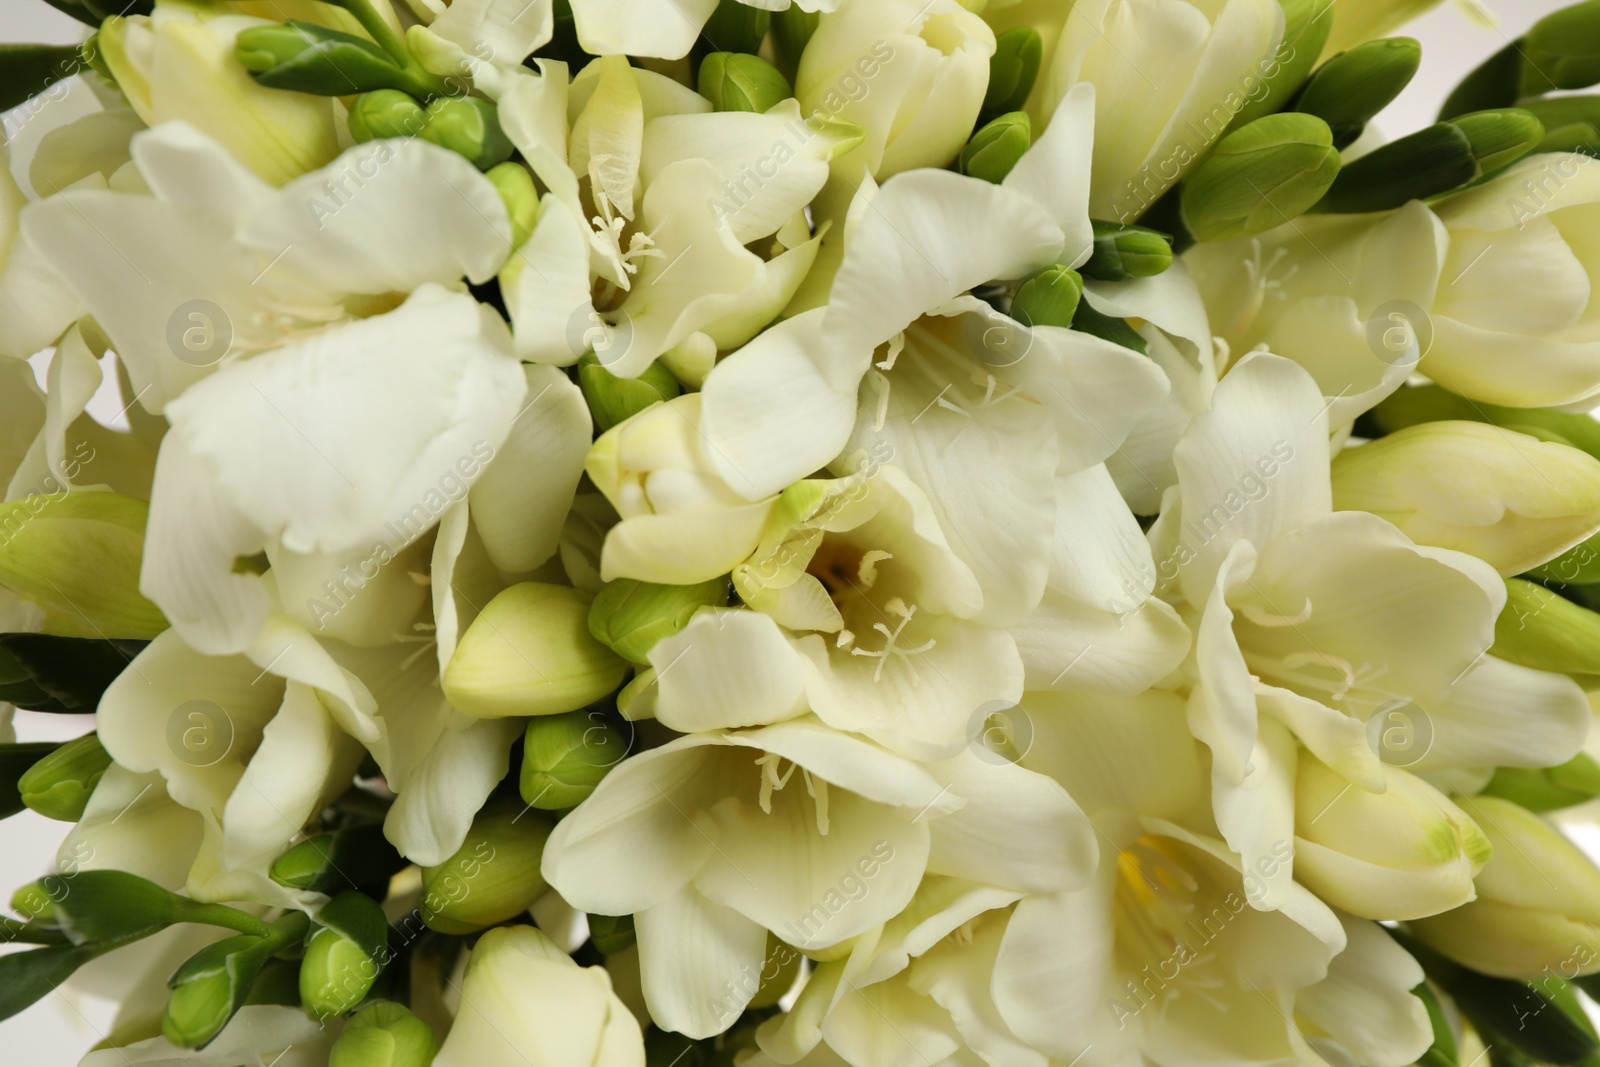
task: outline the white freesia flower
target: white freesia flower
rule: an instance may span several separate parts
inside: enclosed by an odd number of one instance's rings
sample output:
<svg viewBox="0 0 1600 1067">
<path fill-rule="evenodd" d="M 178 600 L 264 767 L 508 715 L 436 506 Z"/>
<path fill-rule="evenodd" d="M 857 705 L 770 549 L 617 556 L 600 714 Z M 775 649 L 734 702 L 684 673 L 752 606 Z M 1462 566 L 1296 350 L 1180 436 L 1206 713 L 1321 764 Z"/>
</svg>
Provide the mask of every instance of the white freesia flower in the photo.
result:
<svg viewBox="0 0 1600 1067">
<path fill-rule="evenodd" d="M 1385 773 L 1365 729 L 1369 719 L 1395 716 L 1428 732 L 1414 750 L 1386 752 L 1387 759 L 1422 770 L 1531 760 L 1538 766 L 1561 761 L 1584 740 L 1590 715 L 1580 693 L 1562 677 L 1520 668 L 1486 656 L 1505 586 L 1488 565 L 1462 553 L 1416 545 L 1390 523 L 1366 513 L 1332 511 L 1325 406 L 1312 377 L 1291 361 L 1255 353 L 1234 367 L 1217 388 L 1212 411 L 1196 417 L 1177 450 L 1179 483 L 1151 536 L 1165 575 L 1173 572 L 1196 634 L 1189 728 L 1211 748 L 1215 812 L 1222 834 L 1251 866 L 1293 835 L 1292 772 L 1295 738 L 1359 788 L 1382 792 Z M 1484 715 L 1490 701 L 1515 691 L 1520 712 L 1514 725 Z M 1283 865 L 1258 904 L 1274 908 L 1288 889 L 1290 864 Z"/>
<path fill-rule="evenodd" d="M 250 1061 L 275 1064 L 279 1067 L 324 1067 L 330 1050 L 343 1025 L 327 1026 L 309 1017 L 301 1008 L 272 1005 L 244 1006 L 205 1049 L 199 1051 L 177 1047 L 160 1035 L 131 1043 L 92 1052 L 79 1061 L 79 1067 L 230 1067 Z"/>
<path fill-rule="evenodd" d="M 579 42 L 589 52 L 599 55 L 617 54 L 674 59 L 687 55 L 703 27 L 717 7 L 716 0 L 574 0 L 571 7 Z M 795 5 L 806 11 L 832 11 L 840 0 L 801 0 Z M 747 6 L 772 10 L 788 5 L 771 0 L 764 0 Z"/>
<path fill-rule="evenodd" d="M 243 655 L 208 657 L 187 646 L 176 630 L 166 631 L 141 652 L 101 699 L 99 737 L 121 767 L 136 773 L 159 772 L 173 801 L 199 813 L 204 832 L 199 854 L 187 876 L 187 890 L 201 900 L 249 899 L 291 905 L 303 897 L 268 880 L 267 868 L 329 800 L 346 790 L 362 751 L 358 741 L 375 738 L 374 701 L 362 682 L 338 666 L 306 632 L 279 615 Z"/>
<path fill-rule="evenodd" d="M 794 88 L 804 113 L 830 115 L 860 125 L 866 140 L 840 163 L 841 174 L 858 175 L 864 172 L 880 180 L 898 172 L 923 167 L 941 167 L 953 161 L 966 141 L 978 116 L 988 84 L 990 57 L 995 51 L 994 33 L 982 19 L 953 0 L 884 0 L 872 3 L 848 3 L 821 17 L 802 54 Z"/>
<path fill-rule="evenodd" d="M 1576 228 L 1600 195 L 1600 171 L 1573 154 L 1535 154 L 1517 162 L 1489 181 L 1430 204 L 1416 202 L 1384 215 L 1308 217 L 1254 238 L 1199 246 L 1186 256 L 1199 277 L 1218 331 L 1240 352 L 1262 344 L 1307 366 L 1328 396 L 1346 395 L 1335 421 L 1348 419 L 1383 399 L 1414 369 L 1463 396 L 1513 407 L 1556 406 L 1586 401 L 1600 392 L 1600 344 L 1590 323 L 1591 291 L 1599 262 Z M 1522 353 L 1516 375 L 1505 373 L 1502 353 L 1510 346 Z"/>
<path fill-rule="evenodd" d="M 970 755 L 927 769 L 808 718 L 754 730 L 682 738 L 620 764 L 578 810 L 560 822 L 545 848 L 544 876 L 570 903 L 594 913 L 636 915 L 645 998 L 657 1023 L 696 1037 L 723 1031 L 755 991 L 742 976 L 761 971 L 769 931 L 804 951 L 822 951 L 892 918 L 910 900 L 925 872 L 980 878 L 1023 889 L 1081 885 L 1092 858 L 1092 837 L 1075 804 L 1049 782 L 1014 767 L 994 767 Z"/>
<path fill-rule="evenodd" d="M 82 303 L 20 230 L 20 213 L 29 202 L 7 166 L 0 166 L 0 355 L 24 359 L 52 343 L 82 312 Z M 8 162 L 8 157 L 0 156 L 0 163 Z"/>
<path fill-rule="evenodd" d="M 541 931 L 527 925 L 488 930 L 473 948 L 461 985 L 461 1003 L 454 1024 L 433 1062 L 438 1067 L 480 1067 L 484 1064 L 517 1061 L 536 1067 L 644 1067 L 644 1047 L 639 1025 L 613 991 L 608 973 L 602 967 L 580 967 Z"/>
</svg>

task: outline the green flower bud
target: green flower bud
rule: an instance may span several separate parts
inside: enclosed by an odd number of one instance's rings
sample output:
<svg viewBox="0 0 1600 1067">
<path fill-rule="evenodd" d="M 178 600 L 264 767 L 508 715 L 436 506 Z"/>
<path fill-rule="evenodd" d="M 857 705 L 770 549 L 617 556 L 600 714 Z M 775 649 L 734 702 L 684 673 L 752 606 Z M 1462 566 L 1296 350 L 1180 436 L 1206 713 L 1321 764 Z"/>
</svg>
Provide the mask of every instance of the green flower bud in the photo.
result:
<svg viewBox="0 0 1600 1067">
<path fill-rule="evenodd" d="M 1100 280 L 1115 281 L 1158 275 L 1170 267 L 1172 260 L 1171 239 L 1160 232 L 1143 227 L 1097 220 L 1093 220 L 1094 243 L 1091 257 L 1080 268 L 1083 275 Z"/>
<path fill-rule="evenodd" d="M 763 113 L 794 94 L 790 83 L 773 65 L 755 55 L 729 52 L 712 52 L 701 62 L 698 78 L 698 91 L 719 111 L 745 111 Z"/>
<path fill-rule="evenodd" d="M 1368 122 L 1393 100 L 1410 82 L 1420 65 L 1421 46 L 1414 38 L 1396 37 L 1366 42 L 1328 61 L 1312 75 L 1295 102 L 1294 110 L 1321 118 L 1331 128 L 1334 147 L 1342 149 L 1358 139 Z"/>
<path fill-rule="evenodd" d="M 1017 111 L 1002 115 L 981 127 L 962 150 L 958 162 L 961 173 L 999 184 L 1031 146 L 1031 122 L 1025 112 Z"/>
<path fill-rule="evenodd" d="M 758 52 L 769 27 L 772 12 L 749 6 L 737 0 L 721 0 L 702 29 L 701 36 L 713 52 L 740 53 L 754 54 Z"/>
<path fill-rule="evenodd" d="M 1043 43 L 1039 31 L 1027 26 L 1018 26 L 996 35 L 996 50 L 990 59 L 990 75 L 980 117 L 984 121 L 1001 114 L 1022 109 L 1033 89 L 1042 60 Z"/>
<path fill-rule="evenodd" d="M 1536 669 L 1571 674 L 1600 674 L 1600 615 L 1577 605 L 1537 583 L 1510 577 L 1506 582 L 1508 599 L 1495 624 L 1495 641 L 1490 653 L 1506 660 Z"/>
<path fill-rule="evenodd" d="M 1427 782 L 1396 767 L 1386 772 L 1387 789 L 1381 793 L 1367 792 L 1302 748 L 1295 783 L 1296 842 L 1295 877 L 1329 903 L 1354 915 L 1377 920 L 1400 920 L 1435 914 L 1473 899 L 1473 877 L 1489 858 L 1491 849 L 1482 832 L 1458 806 Z"/>
<path fill-rule="evenodd" d="M 497 106 L 488 100 L 461 97 L 436 99 L 426 107 L 427 120 L 420 133 L 423 139 L 460 154 L 480 169 L 486 171 L 510 158 L 515 148 L 500 126 Z"/>
<path fill-rule="evenodd" d="M 22 801 L 31 809 L 50 818 L 73 823 L 80 819 L 95 787 L 112 760 L 93 732 L 61 746 L 29 769 L 17 783 Z"/>
<path fill-rule="evenodd" d="M 1523 60 L 1519 95 L 1527 96 L 1562 90 L 1584 89 L 1600 81 L 1600 2 L 1590 0 L 1555 11 L 1536 22 L 1523 37 Z"/>
<path fill-rule="evenodd" d="M 522 804 L 493 801 L 478 814 L 461 847 L 442 864 L 422 869 L 424 897 L 421 912 L 422 921 L 431 928 L 445 934 L 467 934 L 522 914 L 549 888 L 540 871 L 543 849 L 553 827 L 545 817 L 526 810 Z"/>
<path fill-rule="evenodd" d="M 693 585 L 665 585 L 622 579 L 608 583 L 595 598 L 588 615 L 588 629 L 594 637 L 631 662 L 642 664 L 648 663 L 648 652 L 658 641 L 681 631 L 702 606 L 725 606 L 728 602 L 728 583 L 725 577 Z"/>
<path fill-rule="evenodd" d="M 621 378 L 609 372 L 591 350 L 579 360 L 579 382 L 595 422 L 602 431 L 608 430 L 655 403 L 671 399 L 681 394 L 681 387 L 676 377 L 658 359 L 635 378 Z"/>
<path fill-rule="evenodd" d="M 419 135 L 427 121 L 427 113 L 420 102 L 406 93 L 391 89 L 380 89 L 360 95 L 351 107 L 348 118 L 348 125 L 352 138 L 359 143 L 380 139 L 413 137 Z"/>
<path fill-rule="evenodd" d="M 1443 121 L 1472 112 L 1509 107 L 1518 103 L 1522 94 L 1520 87 L 1523 71 L 1523 45 L 1519 42 L 1513 42 L 1496 53 L 1466 76 L 1451 93 L 1442 107 L 1438 119 Z"/>
<path fill-rule="evenodd" d="M 285 24 L 254 26 L 241 31 L 235 39 L 234 55 L 260 84 L 273 88 L 326 96 L 340 96 L 383 88 L 420 88 L 411 75 L 378 46 L 358 36 L 308 22 L 290 20 Z"/>
<path fill-rule="evenodd" d="M 1247 99 L 1226 130 L 1225 135 L 1243 127 L 1264 116 L 1284 110 L 1291 97 L 1300 89 L 1321 55 L 1333 29 L 1335 0 L 1278 0 L 1285 13 L 1285 27 L 1282 42 L 1261 73 L 1265 91 L 1247 83 Z"/>
<path fill-rule="evenodd" d="M 1588 755 L 1581 753 L 1565 763 L 1551 768 L 1500 767 L 1483 790 L 1483 795 L 1501 797 L 1536 813 L 1541 813 L 1574 806 L 1600 796 L 1600 766 Z"/>
<path fill-rule="evenodd" d="M 1082 277 L 1076 270 L 1056 263 L 1039 271 L 1021 285 L 1012 301 L 1010 312 L 1012 318 L 1026 326 L 1054 326 L 1066 328 L 1071 326 L 1080 305 L 1083 289 Z"/>
<path fill-rule="evenodd" d="M 1340 172 L 1340 159 L 1327 123 L 1311 115 L 1284 113 L 1262 117 L 1224 137 L 1200 166 L 1182 184 L 1180 198 L 1182 218 L 1190 232 L 1199 240 L 1222 240 L 1264 232 L 1301 215 L 1324 196 Z"/>
<path fill-rule="evenodd" d="M 1600 424 L 1586 414 L 1531 408 L 1510 408 L 1467 399 L 1436 385 L 1404 387 L 1379 404 L 1371 413 L 1371 436 L 1379 436 L 1424 423 L 1454 420 L 1487 423 L 1545 440 L 1569 445 L 1600 459 Z"/>
<path fill-rule="evenodd" d="M 513 586 L 496 595 L 467 629 L 443 675 L 442 688 L 453 706 L 471 715 L 488 718 L 557 714 L 578 709 L 616 690 L 628 673 L 628 664 L 590 634 L 587 623 L 592 597 L 573 588 L 529 582 Z"/>
<path fill-rule="evenodd" d="M 322 1018 L 342 1015 L 354 1010 L 366 996 L 387 961 L 387 921 L 381 907 L 370 897 L 357 891 L 345 891 L 332 899 L 316 916 L 317 929 L 308 941 L 299 972 L 300 1001 L 312 1016 Z"/>
<path fill-rule="evenodd" d="M 122 871 L 97 869 L 50 875 L 16 891 L 11 908 L 24 918 L 60 928 L 74 943 L 106 941 L 148 934 L 186 918 L 192 903 L 149 880 Z"/>
<path fill-rule="evenodd" d="M 1074 315 L 1071 328 L 1107 340 L 1144 355 L 1148 355 L 1148 342 L 1124 319 L 1106 315 L 1093 308 L 1088 300 L 1081 300 Z"/>
<path fill-rule="evenodd" d="M 588 919 L 590 935 L 596 949 L 604 955 L 608 956 L 624 951 L 636 943 L 636 932 L 632 915 L 612 916 L 589 914 Z"/>
<path fill-rule="evenodd" d="M 1600 872 L 1566 837 L 1540 817 L 1502 798 L 1480 796 L 1457 801 L 1489 839 L 1494 853 L 1475 880 L 1478 899 L 1446 913 L 1412 922 L 1411 931 L 1430 948 L 1475 971 L 1504 978 L 1534 978 L 1546 973 L 1568 975 L 1600 972 Z"/>
<path fill-rule="evenodd" d="M 367 1006 L 351 1018 L 330 1051 L 328 1067 L 428 1067 L 437 1052 L 438 1044 L 432 1028 L 401 1004 L 380 1000 Z"/>
<path fill-rule="evenodd" d="M 310 837 L 284 852 L 271 866 L 269 876 L 278 883 L 291 888 L 329 894 L 370 885 L 384 885 L 407 864 L 385 837 L 380 824 L 347 828 Z"/>
<path fill-rule="evenodd" d="M 495 187 L 506 207 L 512 226 L 512 247 L 514 251 L 522 245 L 532 233 L 536 225 L 539 209 L 539 195 L 531 175 L 526 167 L 516 162 L 508 161 L 490 168 L 484 175 Z"/>
<path fill-rule="evenodd" d="M 304 913 L 294 910 L 270 925 L 267 936 L 247 934 L 230 937 L 207 946 L 186 961 L 168 981 L 171 993 L 162 1023 L 162 1033 L 174 1044 L 184 1048 L 200 1048 L 212 1041 L 244 1003 L 267 960 L 302 939 L 310 923 Z"/>
<path fill-rule="evenodd" d="M 100 491 L 74 491 L 40 496 L 28 496 L 0 504 L 0 584 L 43 609 L 45 634 L 88 638 L 151 639 L 168 627 L 160 610 L 138 591 L 148 504 L 134 498 Z"/>
<path fill-rule="evenodd" d="M 626 756 L 629 742 L 597 713 L 579 711 L 564 715 L 538 717 L 529 721 L 524 738 L 524 758 L 519 781 L 520 794 L 529 806 L 542 810 L 558 811 L 574 807 L 588 797 L 609 771 Z"/>
<path fill-rule="evenodd" d="M 1538 145 L 1544 136 L 1544 126 L 1532 112 L 1521 108 L 1468 113 L 1394 141 L 1345 166 L 1315 209 L 1320 212 L 1359 213 L 1392 210 L 1412 200 L 1437 196 L 1507 166 Z"/>
</svg>

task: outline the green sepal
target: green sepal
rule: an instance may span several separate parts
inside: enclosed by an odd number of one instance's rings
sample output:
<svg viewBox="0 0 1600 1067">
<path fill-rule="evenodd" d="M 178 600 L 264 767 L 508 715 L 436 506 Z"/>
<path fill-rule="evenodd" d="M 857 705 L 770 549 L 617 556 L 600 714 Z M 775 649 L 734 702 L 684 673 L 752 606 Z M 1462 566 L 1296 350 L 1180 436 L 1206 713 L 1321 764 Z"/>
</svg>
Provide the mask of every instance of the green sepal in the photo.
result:
<svg viewBox="0 0 1600 1067">
<path fill-rule="evenodd" d="M 1090 258 L 1078 268 L 1082 275 L 1099 280 L 1118 281 L 1158 275 L 1171 266 L 1173 255 L 1169 236 L 1151 228 L 1092 219 L 1094 241 Z"/>
<path fill-rule="evenodd" d="M 24 803 L 39 814 L 61 821 L 75 822 L 81 819 L 95 787 L 113 760 L 95 734 L 91 733 L 60 746 L 33 765 L 17 784 Z"/>
<path fill-rule="evenodd" d="M 316 835 L 298 843 L 278 857 L 271 866 L 269 876 L 278 883 L 292 888 L 327 894 L 385 884 L 408 863 L 385 837 L 381 825 L 356 826 Z"/>
<path fill-rule="evenodd" d="M 1108 316 L 1096 311 L 1085 298 L 1078 305 L 1072 323 L 1071 328 L 1112 342 L 1147 356 L 1148 352 L 1148 343 L 1125 319 Z"/>
<path fill-rule="evenodd" d="M 57 82 L 77 72 L 86 64 L 79 46 L 60 46 L 41 44 L 9 44 L 0 44 L 0 111 L 9 110 L 44 92 Z"/>
<path fill-rule="evenodd" d="M 1484 795 L 1494 796 L 1509 800 L 1535 813 L 1554 811 L 1584 803 L 1600 795 L 1600 765 L 1586 754 L 1580 753 L 1565 763 L 1549 768 L 1499 767 L 1482 791 Z"/>
<path fill-rule="evenodd" d="M 657 360 L 634 378 L 625 378 L 612 374 L 591 350 L 584 353 L 578 364 L 579 383 L 587 404 L 600 430 L 608 430 L 655 403 L 672 399 L 681 394 L 681 385 L 669 369 Z"/>
<path fill-rule="evenodd" d="M 1042 61 L 1043 41 L 1038 31 L 1028 26 L 1018 26 L 996 34 L 996 50 L 990 59 L 990 73 L 979 119 L 980 125 L 1001 114 L 1022 109 L 1033 89 Z"/>
<path fill-rule="evenodd" d="M 1367 124 L 1409 84 L 1419 68 L 1422 52 L 1420 43 L 1413 38 L 1396 37 L 1368 41 L 1332 58 L 1315 71 L 1296 99 L 1293 109 L 1322 119 L 1331 128 L 1334 148 L 1344 149 L 1359 137 Z"/>
<path fill-rule="evenodd" d="M 1414 199 L 1425 199 L 1447 193 L 1509 165 L 1540 144 L 1545 127 L 1532 111 L 1522 108 L 1482 111 L 1461 115 L 1380 147 L 1369 154 L 1345 165 L 1314 211 L 1337 213 L 1364 213 L 1396 209 Z"/>
<path fill-rule="evenodd" d="M 1490 651 L 1495 656 L 1526 667 L 1559 673 L 1593 675 L 1600 674 L 1600 614 L 1580 606 L 1540 584 L 1522 579 L 1506 579 L 1507 602 L 1495 622 L 1495 641 Z"/>
<path fill-rule="evenodd" d="M 979 128 L 959 154 L 958 165 L 961 173 L 999 184 L 1027 151 L 1031 145 L 1031 122 L 1026 112 L 1014 111 L 999 116 Z"/>
<path fill-rule="evenodd" d="M 302 1003 L 313 1017 L 324 1018 L 347 1014 L 362 1003 L 389 960 L 387 920 L 379 904 L 364 893 L 348 889 L 333 898 L 318 912 L 306 940 L 306 954 L 301 963 L 298 986 Z"/>
</svg>

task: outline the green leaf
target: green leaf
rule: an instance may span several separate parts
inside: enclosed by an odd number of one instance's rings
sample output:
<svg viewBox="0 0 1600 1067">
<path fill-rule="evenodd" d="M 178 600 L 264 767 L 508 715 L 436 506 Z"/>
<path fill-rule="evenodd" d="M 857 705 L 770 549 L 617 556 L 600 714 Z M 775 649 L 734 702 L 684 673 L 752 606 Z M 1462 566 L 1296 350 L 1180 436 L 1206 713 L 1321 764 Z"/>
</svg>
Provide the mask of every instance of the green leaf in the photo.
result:
<svg viewBox="0 0 1600 1067">
<path fill-rule="evenodd" d="M 106 688 L 143 648 L 145 641 L 115 641 L 16 633 L 0 635 L 0 698 L 27 710 L 79 714 L 93 712 Z"/>
<path fill-rule="evenodd" d="M 65 981 L 83 964 L 134 939 L 125 942 L 92 944 L 77 946 L 66 944 L 49 946 L 0 956 L 0 1021 L 12 1017 L 51 993 Z"/>
<path fill-rule="evenodd" d="M 154 9 L 154 0 L 44 0 L 51 6 L 89 26 L 99 28 L 106 17 L 113 15 L 150 15 Z"/>
<path fill-rule="evenodd" d="M 43 92 L 57 82 L 78 72 L 84 65 L 79 47 L 38 44 L 0 44 L 0 111 L 8 110 Z"/>
</svg>

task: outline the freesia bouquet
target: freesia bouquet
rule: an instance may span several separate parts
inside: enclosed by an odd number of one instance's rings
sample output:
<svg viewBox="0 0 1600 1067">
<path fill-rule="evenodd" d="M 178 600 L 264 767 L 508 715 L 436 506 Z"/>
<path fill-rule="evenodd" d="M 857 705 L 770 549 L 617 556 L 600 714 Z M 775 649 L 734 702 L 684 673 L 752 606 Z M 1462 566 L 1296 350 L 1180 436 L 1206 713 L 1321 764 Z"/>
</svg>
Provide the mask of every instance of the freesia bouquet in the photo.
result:
<svg viewBox="0 0 1600 1067">
<path fill-rule="evenodd" d="M 0 814 L 32 811 L 71 824 L 51 872 L 18 871 L 0 959 L 0 1018 L 71 986 L 119 1001 L 115 1025 L 80 1063 L 308 1067 L 1139 1067 L 1506 1065 L 1600 1063 L 1583 997 L 1600 993 L 1600 872 L 1559 830 L 1600 793 L 1590 691 L 1600 692 L 1600 352 L 1600 96 L 1572 92 L 1600 83 L 1600 0 L 1553 13 L 1461 81 L 1435 125 L 1385 143 L 1369 122 L 1417 72 L 1418 42 L 1391 34 L 1424 0 L 50 0 L 90 26 L 82 47 L 7 46 L 0 62 L 12 147 L 0 183 L 0 685 Z M 65 743 L 15 742 L 10 709 L 95 716 L 91 731 Z M 65 87 L 95 103 L 62 116 Z M 87 414 L 109 390 L 121 416 Z"/>
</svg>

